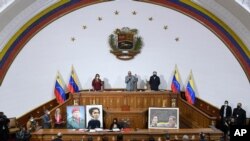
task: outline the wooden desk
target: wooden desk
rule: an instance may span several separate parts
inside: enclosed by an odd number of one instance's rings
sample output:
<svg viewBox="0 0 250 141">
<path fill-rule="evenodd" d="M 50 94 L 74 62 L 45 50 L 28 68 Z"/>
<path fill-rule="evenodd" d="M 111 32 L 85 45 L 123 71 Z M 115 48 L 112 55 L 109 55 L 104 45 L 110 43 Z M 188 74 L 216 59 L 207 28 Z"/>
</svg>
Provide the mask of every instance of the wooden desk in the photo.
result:
<svg viewBox="0 0 250 141">
<path fill-rule="evenodd" d="M 148 113 L 148 109 L 144 108 L 135 108 L 131 109 L 128 111 L 122 111 L 121 108 L 112 108 L 106 109 L 105 107 L 104 111 L 105 127 L 108 128 L 109 128 L 114 118 L 117 118 L 118 120 L 118 122 L 126 124 L 129 128 L 138 128 L 143 129 L 147 128 L 147 121 Z"/>
<path fill-rule="evenodd" d="M 138 108 L 159 107 L 172 107 L 171 102 L 174 98 L 177 102 L 177 97 L 178 95 L 172 93 L 172 92 L 167 91 L 159 92 L 161 91 L 154 92 L 156 91 L 146 91 L 142 92 L 138 91 L 137 92 L 117 91 L 119 92 L 111 91 L 103 91 L 101 92 L 81 92 L 72 95 L 72 106 L 74 100 L 79 101 L 79 105 L 90 105 L 94 104 L 103 105 L 103 107 L 108 109 L 111 108 L 119 108 L 124 105 L 129 105 L 131 109 L 134 108 Z"/>
<path fill-rule="evenodd" d="M 110 141 L 115 141 L 117 135 L 122 134 L 124 139 L 124 141 L 130 141 L 134 139 L 140 140 L 148 140 L 149 137 L 152 136 L 157 140 L 161 139 L 161 140 L 165 139 L 165 136 L 168 132 L 172 141 L 176 136 L 181 141 L 183 135 L 185 134 L 189 136 L 190 138 L 192 137 L 196 138 L 195 139 L 191 141 L 198 141 L 199 137 L 199 133 L 202 132 L 206 134 L 206 140 L 209 141 L 218 141 L 223 134 L 220 130 L 218 130 L 210 128 L 200 128 L 198 129 L 171 129 L 167 130 L 153 129 L 143 129 L 133 130 L 125 132 L 108 132 L 110 131 L 94 132 L 90 133 L 90 132 L 76 130 L 68 129 L 41 129 L 33 133 L 32 132 L 32 136 L 31 141 L 51 141 L 51 140 L 54 135 L 54 138 L 59 131 L 63 134 L 63 138 L 61 138 L 65 141 L 87 141 L 87 138 L 91 136 L 91 138 L 92 136 L 94 141 L 101 141 L 103 137 L 107 137 Z"/>
</svg>

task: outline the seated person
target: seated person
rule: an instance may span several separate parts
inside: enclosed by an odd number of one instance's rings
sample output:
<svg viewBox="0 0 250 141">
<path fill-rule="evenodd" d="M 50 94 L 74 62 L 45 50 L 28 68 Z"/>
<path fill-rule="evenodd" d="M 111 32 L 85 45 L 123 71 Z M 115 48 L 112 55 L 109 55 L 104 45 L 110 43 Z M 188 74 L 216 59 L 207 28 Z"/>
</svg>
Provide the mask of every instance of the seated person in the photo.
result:
<svg viewBox="0 0 250 141">
<path fill-rule="evenodd" d="M 123 135 L 122 134 L 118 134 L 117 137 L 117 141 L 123 141 Z"/>
<path fill-rule="evenodd" d="M 17 141 L 29 141 L 29 140 L 31 136 L 30 132 L 25 129 L 25 127 L 20 127 L 20 130 L 16 133 L 16 137 Z"/>
<path fill-rule="evenodd" d="M 57 138 L 56 138 L 51 141 L 63 141 L 62 138 L 62 133 L 60 132 L 57 133 Z"/>
<path fill-rule="evenodd" d="M 200 134 L 200 141 L 207 141 L 205 139 L 205 135 L 202 131 Z"/>
<path fill-rule="evenodd" d="M 102 82 L 100 78 L 100 75 L 98 74 L 96 74 L 94 79 L 92 81 L 92 86 L 94 91 L 100 91 L 102 87 Z"/>
<path fill-rule="evenodd" d="M 182 141 L 189 141 L 189 136 L 185 134 L 184 136 L 183 134 Z"/>
<path fill-rule="evenodd" d="M 150 136 L 149 139 L 149 141 L 155 141 L 154 137 L 152 136 Z"/>
<path fill-rule="evenodd" d="M 92 118 L 88 123 L 88 127 L 86 128 L 91 129 L 100 128 L 101 123 L 100 123 L 99 119 L 100 113 L 100 109 L 96 107 L 93 107 L 89 109 L 89 113 Z"/>
<path fill-rule="evenodd" d="M 110 127 L 111 131 L 113 129 L 121 129 L 121 127 L 119 123 L 118 122 L 117 118 L 114 118 L 112 123 Z"/>
</svg>

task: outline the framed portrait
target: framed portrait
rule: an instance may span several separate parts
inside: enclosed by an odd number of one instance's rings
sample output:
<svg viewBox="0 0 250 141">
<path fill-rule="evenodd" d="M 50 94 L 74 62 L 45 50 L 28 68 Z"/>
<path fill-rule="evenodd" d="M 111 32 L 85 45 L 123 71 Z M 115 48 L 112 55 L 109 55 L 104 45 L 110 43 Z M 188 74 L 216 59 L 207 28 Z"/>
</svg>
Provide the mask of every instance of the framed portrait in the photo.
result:
<svg viewBox="0 0 250 141">
<path fill-rule="evenodd" d="M 151 129 L 179 129 L 179 108 L 164 108 L 158 107 L 160 108 L 154 107 L 149 107 L 148 118 L 148 128 Z"/>
<path fill-rule="evenodd" d="M 90 129 L 103 128 L 103 109 L 102 105 L 86 105 L 86 128 Z"/>
<path fill-rule="evenodd" d="M 67 128 L 70 129 L 82 129 L 86 128 L 85 123 L 86 123 L 85 116 L 86 112 L 85 111 L 85 107 L 83 106 L 68 106 L 66 107 L 67 117 Z"/>
</svg>

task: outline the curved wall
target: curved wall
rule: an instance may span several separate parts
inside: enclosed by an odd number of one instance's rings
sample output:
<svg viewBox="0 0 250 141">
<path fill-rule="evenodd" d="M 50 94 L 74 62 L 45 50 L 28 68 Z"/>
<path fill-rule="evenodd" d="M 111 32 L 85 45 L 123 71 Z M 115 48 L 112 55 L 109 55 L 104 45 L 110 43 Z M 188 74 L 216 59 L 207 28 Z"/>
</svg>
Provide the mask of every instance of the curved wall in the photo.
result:
<svg viewBox="0 0 250 141">
<path fill-rule="evenodd" d="M 1 98 L 0 108 L 9 116 L 19 116 L 54 97 L 53 93 L 56 74 L 58 70 L 62 75 L 66 83 L 68 83 L 72 64 L 73 65 L 79 78 L 82 89 L 87 89 L 91 88 L 91 81 L 96 73 L 100 73 L 101 77 L 105 82 L 105 88 L 125 88 L 124 78 L 128 70 L 130 70 L 139 76 L 138 88 L 143 88 L 146 81 L 155 69 L 158 73 L 162 82 L 160 86 L 161 89 L 170 89 L 171 81 L 175 65 L 178 67 L 182 81 L 183 90 L 191 70 L 193 74 L 196 86 L 197 96 L 219 107 L 226 99 L 230 101 L 231 106 L 235 107 L 237 102 L 242 102 L 245 109 L 249 112 L 250 106 L 248 103 L 250 89 L 248 79 L 237 60 L 224 43 L 213 33 L 201 24 L 189 17 L 171 9 L 155 5 L 144 3 L 121 1 L 114 1 L 88 6 L 70 13 L 49 24 L 28 41 L 16 58 L 9 69 L 0 88 Z M 144 45 L 140 54 L 136 56 L 133 60 L 125 61 L 118 60 L 114 55 L 110 53 L 110 48 L 108 44 L 108 37 L 117 28 L 123 27 L 138 28 L 138 33 L 143 39 Z M 115 13 L 116 10 L 120 12 L 117 16 Z M 154 20 L 148 20 L 151 16 Z M 168 29 L 162 28 L 167 25 Z M 136 15 L 131 14 L 136 11 Z M 97 19 L 102 16 L 102 20 Z M 83 30 L 83 26 L 88 27 Z M 179 37 L 179 41 L 174 40 Z M 74 41 L 70 40 L 75 37 Z M 8 99 L 8 101 L 2 100 L 3 99 Z"/>
</svg>

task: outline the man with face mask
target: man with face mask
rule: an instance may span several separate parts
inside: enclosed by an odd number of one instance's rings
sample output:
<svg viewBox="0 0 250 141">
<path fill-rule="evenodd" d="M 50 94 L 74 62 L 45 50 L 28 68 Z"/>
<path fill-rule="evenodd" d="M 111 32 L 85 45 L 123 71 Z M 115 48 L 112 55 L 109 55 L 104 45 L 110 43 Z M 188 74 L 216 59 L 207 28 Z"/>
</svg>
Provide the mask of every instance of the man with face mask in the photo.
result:
<svg viewBox="0 0 250 141">
<path fill-rule="evenodd" d="M 227 100 L 223 103 L 225 104 L 221 106 L 220 111 L 220 118 L 223 120 L 229 119 L 232 115 L 232 110 L 231 106 L 228 105 L 228 101 Z"/>
<path fill-rule="evenodd" d="M 224 133 L 225 136 L 228 132 L 229 130 L 229 121 L 232 115 L 232 110 L 231 106 L 228 105 L 228 101 L 227 100 L 223 103 L 225 104 L 221 106 L 220 111 L 221 127 L 221 129 Z"/>
<path fill-rule="evenodd" d="M 51 128 L 51 123 L 50 114 L 49 116 L 50 112 L 48 110 L 44 110 L 46 111 L 43 113 L 45 113 L 42 117 L 43 124 L 41 125 L 43 125 L 43 129 L 47 129 Z"/>
<path fill-rule="evenodd" d="M 239 103 L 237 104 L 237 108 L 234 108 L 233 112 L 234 124 L 237 125 L 245 125 L 246 123 L 246 112 L 243 108 L 242 110 L 242 105 L 243 104 Z"/>
<path fill-rule="evenodd" d="M 149 82 L 151 90 L 156 91 L 157 91 L 160 89 L 158 88 L 160 84 L 160 79 L 157 75 L 157 73 L 158 72 L 154 71 L 152 76 L 150 78 Z"/>
</svg>

